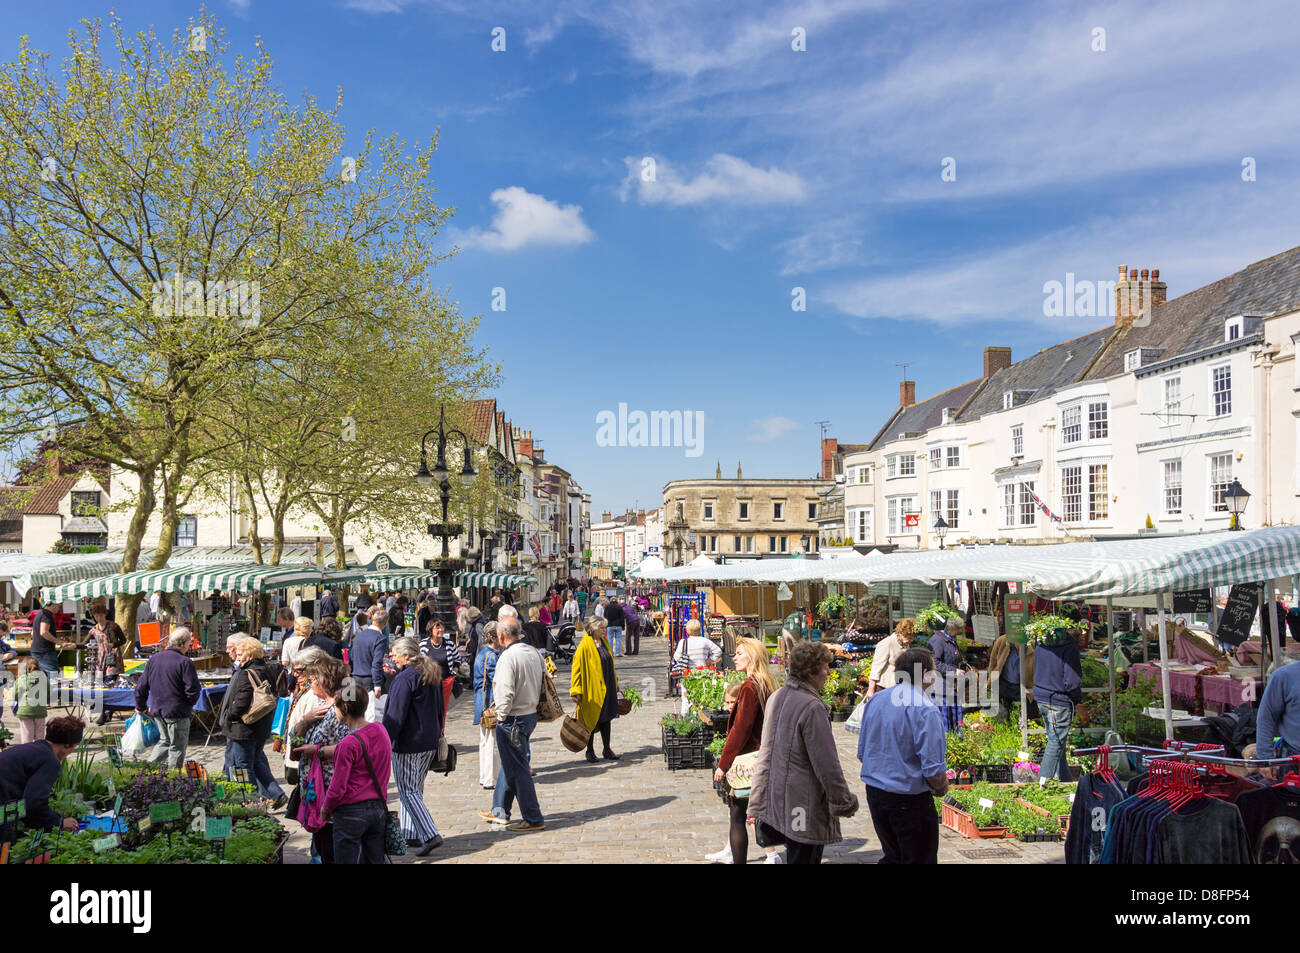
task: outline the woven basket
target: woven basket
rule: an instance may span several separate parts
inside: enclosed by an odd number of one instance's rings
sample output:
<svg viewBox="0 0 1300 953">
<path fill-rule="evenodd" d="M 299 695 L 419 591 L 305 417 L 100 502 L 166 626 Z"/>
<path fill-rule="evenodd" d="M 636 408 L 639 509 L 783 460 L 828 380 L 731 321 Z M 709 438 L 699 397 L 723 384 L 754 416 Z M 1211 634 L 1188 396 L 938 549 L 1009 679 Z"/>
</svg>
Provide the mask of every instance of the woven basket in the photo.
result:
<svg viewBox="0 0 1300 953">
<path fill-rule="evenodd" d="M 633 709 L 633 705 L 631 701 L 625 698 L 620 697 L 617 702 L 617 709 L 620 716 L 625 716 L 631 713 Z"/>
<path fill-rule="evenodd" d="M 572 716 L 565 716 L 562 725 L 560 736 L 563 746 L 569 751 L 575 753 L 585 750 L 591 734 L 582 723 Z"/>
</svg>

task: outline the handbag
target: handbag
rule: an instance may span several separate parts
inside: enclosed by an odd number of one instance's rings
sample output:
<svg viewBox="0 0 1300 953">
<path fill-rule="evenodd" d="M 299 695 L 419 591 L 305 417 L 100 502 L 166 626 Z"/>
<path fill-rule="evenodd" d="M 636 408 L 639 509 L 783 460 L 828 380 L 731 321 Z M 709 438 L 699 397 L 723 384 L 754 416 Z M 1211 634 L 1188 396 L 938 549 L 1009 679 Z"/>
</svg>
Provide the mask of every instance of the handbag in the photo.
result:
<svg viewBox="0 0 1300 953">
<path fill-rule="evenodd" d="M 278 704 L 278 700 L 269 682 L 262 678 L 249 668 L 246 675 L 252 688 L 252 696 L 249 709 L 242 715 L 240 720 L 246 725 L 252 726 L 273 712 Z"/>
<path fill-rule="evenodd" d="M 733 761 L 725 776 L 726 782 L 733 797 L 748 797 L 752 781 L 752 776 L 759 757 L 759 751 L 738 755 Z"/>
<path fill-rule="evenodd" d="M 390 856 L 400 856 L 405 855 L 407 851 L 406 842 L 401 829 L 400 819 L 398 813 L 387 809 L 387 793 L 385 789 L 381 794 L 381 798 L 384 802 L 386 810 L 386 824 L 384 853 Z M 380 786 L 364 740 L 357 735 L 357 740 L 361 745 L 366 763 L 376 790 L 381 791 Z"/>
<path fill-rule="evenodd" d="M 765 822 L 755 818 L 755 840 L 760 847 L 774 847 L 786 844 L 785 835 Z"/>
<path fill-rule="evenodd" d="M 304 829 L 311 833 L 319 832 L 325 825 L 320 808 L 327 790 L 318 751 L 313 756 L 312 764 L 302 785 L 302 790 L 295 816 Z"/>
<path fill-rule="evenodd" d="M 458 756 L 456 747 L 447 743 L 445 737 L 440 738 L 438 751 L 435 753 L 435 757 L 430 766 L 430 772 L 440 772 L 447 776 L 456 770 Z"/>
<path fill-rule="evenodd" d="M 480 716 L 480 727 L 486 730 L 490 730 L 494 729 L 497 723 L 497 714 L 494 707 L 488 707 L 483 710 Z"/>
<path fill-rule="evenodd" d="M 553 678 L 544 673 L 542 681 L 542 687 L 536 711 L 539 721 L 544 722 L 551 722 L 565 716 L 564 708 Z"/>
<path fill-rule="evenodd" d="M 571 752 L 576 753 L 584 750 L 587 746 L 591 733 L 580 721 L 572 716 L 566 715 L 563 720 L 560 737 L 564 747 Z"/>
</svg>

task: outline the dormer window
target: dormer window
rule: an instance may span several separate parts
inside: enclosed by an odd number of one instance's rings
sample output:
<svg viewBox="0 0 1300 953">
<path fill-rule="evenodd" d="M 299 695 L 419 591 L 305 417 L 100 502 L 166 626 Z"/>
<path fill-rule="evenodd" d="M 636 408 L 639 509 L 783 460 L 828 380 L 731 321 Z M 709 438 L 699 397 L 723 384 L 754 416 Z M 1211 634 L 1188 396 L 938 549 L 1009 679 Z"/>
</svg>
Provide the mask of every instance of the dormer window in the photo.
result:
<svg viewBox="0 0 1300 953">
<path fill-rule="evenodd" d="M 1244 319 L 1241 315 L 1225 320 L 1225 342 L 1233 341 L 1242 337 L 1244 329 Z"/>
<path fill-rule="evenodd" d="M 954 408 L 943 408 L 941 412 L 942 424 L 946 425 L 950 423 L 954 414 Z"/>
<path fill-rule="evenodd" d="M 1011 409 L 1014 405 L 1014 392 L 1010 391 L 1003 392 L 1002 401 L 1002 409 L 1006 410 Z"/>
<path fill-rule="evenodd" d="M 1130 372 L 1140 368 L 1142 364 L 1142 352 L 1140 348 L 1127 351 L 1124 355 L 1124 372 Z"/>
</svg>

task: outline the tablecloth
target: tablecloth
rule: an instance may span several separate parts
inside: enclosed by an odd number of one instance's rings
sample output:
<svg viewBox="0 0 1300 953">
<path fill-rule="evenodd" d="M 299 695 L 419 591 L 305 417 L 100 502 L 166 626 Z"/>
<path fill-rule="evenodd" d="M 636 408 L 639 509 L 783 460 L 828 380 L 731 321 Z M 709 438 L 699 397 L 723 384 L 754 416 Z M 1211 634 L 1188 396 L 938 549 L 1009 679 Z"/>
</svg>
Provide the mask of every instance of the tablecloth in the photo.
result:
<svg viewBox="0 0 1300 953">
<path fill-rule="evenodd" d="M 1220 707 L 1234 707 L 1259 698 L 1262 694 L 1263 684 L 1259 679 L 1241 680 L 1226 675 L 1212 676 L 1201 676 L 1194 673 L 1170 671 L 1171 695 L 1184 699 Z M 1152 663 L 1136 663 L 1130 668 L 1133 675 L 1148 676 L 1160 680 L 1160 667 Z M 1246 688 L 1247 684 L 1253 685 L 1251 689 Z"/>
<path fill-rule="evenodd" d="M 1197 677 L 1194 673 L 1170 671 L 1170 694 L 1192 701 L 1197 700 Z M 1153 663 L 1134 663 L 1129 670 L 1135 676 L 1154 678 L 1159 684 L 1161 677 L 1160 667 Z"/>
</svg>

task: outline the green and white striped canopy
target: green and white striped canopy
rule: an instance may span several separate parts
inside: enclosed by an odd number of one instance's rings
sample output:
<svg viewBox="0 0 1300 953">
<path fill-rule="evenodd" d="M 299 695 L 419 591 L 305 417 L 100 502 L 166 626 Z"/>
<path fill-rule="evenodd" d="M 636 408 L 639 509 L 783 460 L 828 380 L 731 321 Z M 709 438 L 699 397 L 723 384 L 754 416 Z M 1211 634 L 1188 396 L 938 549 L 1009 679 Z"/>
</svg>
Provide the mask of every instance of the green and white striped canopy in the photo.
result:
<svg viewBox="0 0 1300 953">
<path fill-rule="evenodd" d="M 801 581 L 806 580 L 869 583 L 916 581 L 930 583 L 947 579 L 977 581 L 1024 581 L 1033 592 L 1052 599 L 1097 599 L 1141 596 L 1287 577 L 1300 572 L 1300 527 L 1286 526 L 1248 531 L 1041 545 L 1002 545 L 890 554 L 868 559 L 808 560 L 762 560 L 711 567 L 666 568 L 663 576 L 672 581 L 698 581 L 706 583 Z"/>
<path fill-rule="evenodd" d="M 61 601 L 158 591 L 167 592 L 201 592 L 216 591 L 261 592 L 294 586 L 320 584 L 323 574 L 312 566 L 269 566 L 261 564 L 242 562 L 223 565 L 198 565 L 102 576 L 47 588 L 45 594 L 47 599 Z"/>
<path fill-rule="evenodd" d="M 423 571 L 418 571 L 407 573 L 395 573 L 372 575 L 366 575 L 363 581 L 373 588 L 381 590 L 395 591 L 424 588 L 437 585 L 437 574 Z"/>
<path fill-rule="evenodd" d="M 0 554 L 0 580 L 9 580 L 19 599 L 33 588 L 53 586 L 115 572 L 121 565 L 120 555 L 88 554 Z"/>
<path fill-rule="evenodd" d="M 512 589 L 531 584 L 535 581 L 532 577 L 513 574 L 497 573 L 460 572 L 453 575 L 453 584 L 458 587 L 465 588 L 483 588 Z"/>
</svg>

